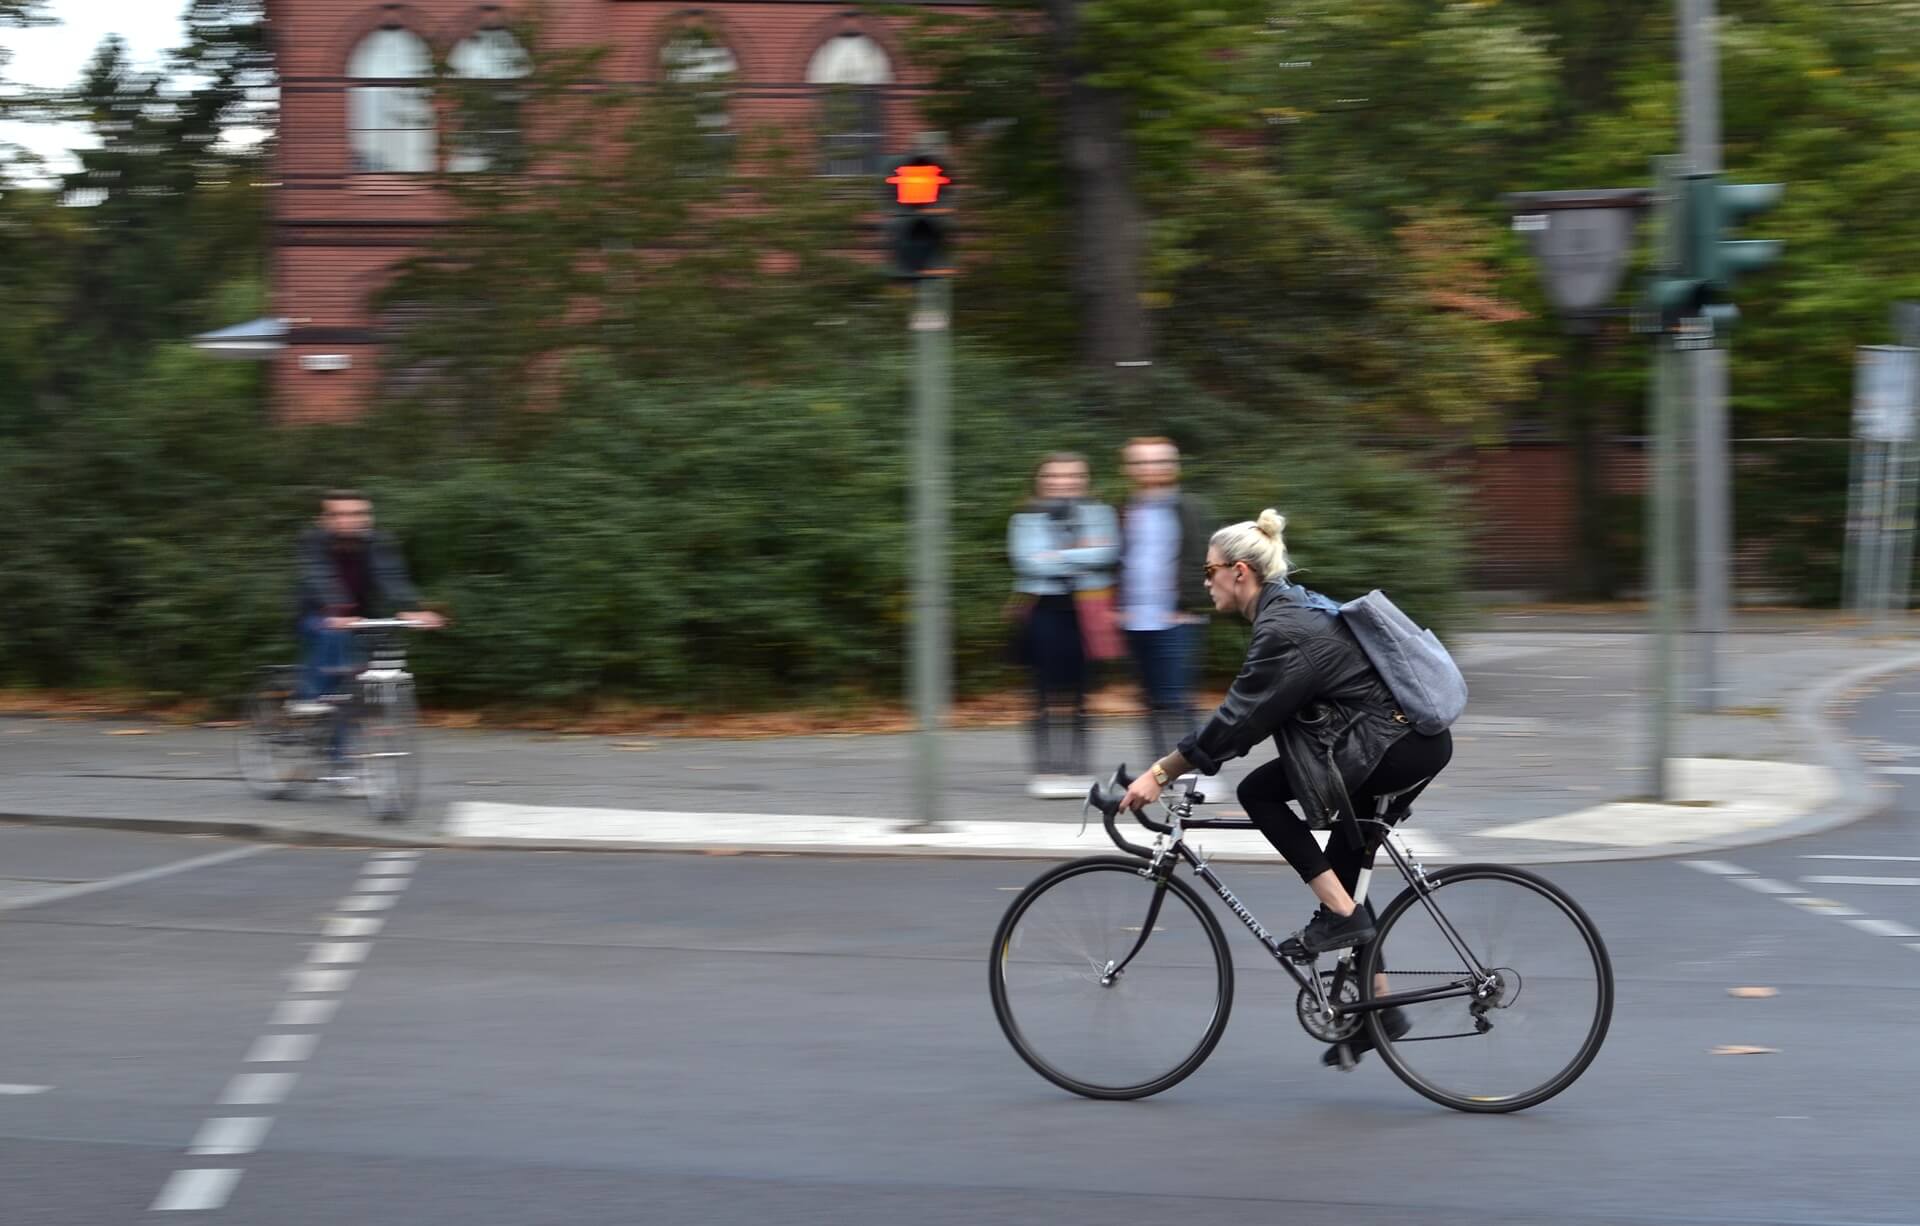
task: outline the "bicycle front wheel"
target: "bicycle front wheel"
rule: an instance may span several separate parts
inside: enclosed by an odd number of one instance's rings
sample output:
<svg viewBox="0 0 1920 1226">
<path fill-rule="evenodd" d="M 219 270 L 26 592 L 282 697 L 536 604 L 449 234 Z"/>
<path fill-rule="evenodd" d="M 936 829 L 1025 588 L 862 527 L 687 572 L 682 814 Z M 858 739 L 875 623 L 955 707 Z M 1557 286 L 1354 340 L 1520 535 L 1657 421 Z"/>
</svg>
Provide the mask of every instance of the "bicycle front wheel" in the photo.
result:
<svg viewBox="0 0 1920 1226">
<path fill-rule="evenodd" d="M 1171 876 L 1162 885 L 1143 875 L 1145 861 L 1115 856 L 1077 860 L 1044 873 L 1014 899 L 995 934 L 990 963 L 990 985 L 996 1017 L 1018 1054 L 1043 1077 L 1069 1091 L 1097 1099 L 1133 1099 L 1166 1090 L 1196 1070 L 1216 1046 L 1227 1021 L 1233 993 L 1232 961 L 1220 926 L 1192 885 Z"/>
<path fill-rule="evenodd" d="M 357 716 L 349 747 L 349 757 L 355 762 L 368 808 L 375 820 L 398 821 L 412 813 L 418 794 L 419 760 L 415 747 L 416 710 L 410 684 L 403 681 L 383 681 L 374 684 Z"/>
<path fill-rule="evenodd" d="M 261 669 L 254 685 L 244 699 L 241 723 L 236 736 L 236 760 L 241 776 L 256 793 L 271 799 L 288 799 L 298 794 L 317 773 L 314 717 L 289 714 L 288 705 L 296 695 L 297 668 L 278 666 Z"/>
<path fill-rule="evenodd" d="M 1410 887 L 1393 900 L 1379 920 L 1377 936 L 1365 952 L 1361 987 L 1364 999 L 1472 985 L 1477 976 L 1459 950 L 1463 947 L 1490 976 L 1480 992 L 1400 1005 L 1411 1027 L 1397 1040 L 1385 1032 L 1380 1013 L 1369 1013 L 1369 1027 L 1383 1060 L 1409 1086 L 1435 1102 L 1466 1112 L 1510 1112 L 1542 1103 L 1571 1085 L 1596 1057 L 1610 1023 L 1614 992 L 1610 961 L 1600 935 L 1582 909 L 1554 885 L 1524 870 L 1494 865 L 1460 865 L 1432 873 L 1426 901 Z"/>
</svg>

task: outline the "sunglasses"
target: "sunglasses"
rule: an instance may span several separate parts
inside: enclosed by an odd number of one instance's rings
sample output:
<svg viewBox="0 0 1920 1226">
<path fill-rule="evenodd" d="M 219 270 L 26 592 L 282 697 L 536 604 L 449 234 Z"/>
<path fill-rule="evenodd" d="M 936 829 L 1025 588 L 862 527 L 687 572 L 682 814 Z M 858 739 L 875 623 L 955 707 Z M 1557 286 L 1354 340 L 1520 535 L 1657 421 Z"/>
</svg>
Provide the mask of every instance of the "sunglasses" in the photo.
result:
<svg viewBox="0 0 1920 1226">
<path fill-rule="evenodd" d="M 1230 569 L 1234 566 L 1244 564 L 1241 562 L 1232 562 L 1228 563 L 1207 563 L 1204 567 L 1204 577 L 1209 580 L 1213 577 L 1214 571 L 1222 569 Z"/>
</svg>

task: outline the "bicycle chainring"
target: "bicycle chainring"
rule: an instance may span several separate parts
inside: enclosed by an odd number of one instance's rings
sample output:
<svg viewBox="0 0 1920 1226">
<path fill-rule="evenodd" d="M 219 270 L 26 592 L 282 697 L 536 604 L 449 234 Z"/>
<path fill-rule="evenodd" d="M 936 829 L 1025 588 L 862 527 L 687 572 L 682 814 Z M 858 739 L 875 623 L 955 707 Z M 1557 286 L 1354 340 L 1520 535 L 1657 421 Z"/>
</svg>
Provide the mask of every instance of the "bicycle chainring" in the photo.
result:
<svg viewBox="0 0 1920 1226">
<path fill-rule="evenodd" d="M 1306 987 L 1297 993 L 1296 1014 L 1304 1030 L 1317 1041 L 1331 1044 L 1351 1039 L 1364 1028 L 1364 1015 L 1355 1014 L 1329 1019 L 1321 1013 L 1318 997 Z M 1359 1003 L 1358 977 L 1349 971 L 1336 994 L 1334 987 L 1335 971 L 1328 971 L 1320 973 L 1320 981 L 1330 1003 L 1343 1006 Z"/>
</svg>

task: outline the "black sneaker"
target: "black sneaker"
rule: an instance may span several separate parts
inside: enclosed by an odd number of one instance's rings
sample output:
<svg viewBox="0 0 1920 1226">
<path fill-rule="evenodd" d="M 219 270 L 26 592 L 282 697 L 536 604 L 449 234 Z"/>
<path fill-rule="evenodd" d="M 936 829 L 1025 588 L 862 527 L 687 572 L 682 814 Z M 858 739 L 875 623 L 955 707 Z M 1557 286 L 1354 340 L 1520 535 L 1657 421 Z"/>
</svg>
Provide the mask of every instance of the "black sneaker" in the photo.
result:
<svg viewBox="0 0 1920 1226">
<path fill-rule="evenodd" d="M 1316 955 L 1326 952 L 1365 944 L 1374 938 L 1375 926 L 1367 907 L 1357 907 L 1349 916 L 1341 917 L 1322 905 L 1303 929 L 1296 935 L 1301 945 L 1309 954 Z"/>
<path fill-rule="evenodd" d="M 1321 1058 L 1323 1066 L 1347 1069 L 1354 1067 L 1364 1053 L 1375 1048 L 1371 1028 L 1363 1028 L 1354 1038 L 1330 1045 Z M 1390 1040 L 1399 1040 L 1411 1030 L 1411 1022 L 1404 1012 L 1395 1006 L 1380 1011 L 1382 1024 Z"/>
</svg>

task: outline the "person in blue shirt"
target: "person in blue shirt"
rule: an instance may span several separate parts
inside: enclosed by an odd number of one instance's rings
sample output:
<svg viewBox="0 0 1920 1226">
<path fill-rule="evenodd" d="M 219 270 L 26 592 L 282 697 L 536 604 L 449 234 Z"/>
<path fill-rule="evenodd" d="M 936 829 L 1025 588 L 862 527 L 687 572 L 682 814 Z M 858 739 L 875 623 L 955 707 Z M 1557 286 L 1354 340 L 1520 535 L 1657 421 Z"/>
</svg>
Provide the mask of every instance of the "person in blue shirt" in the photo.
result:
<svg viewBox="0 0 1920 1226">
<path fill-rule="evenodd" d="M 1085 794 L 1091 780 L 1087 699 L 1090 668 L 1075 593 L 1110 587 L 1118 548 L 1118 529 L 1113 509 L 1088 496 L 1090 475 L 1087 459 L 1075 453 L 1057 452 L 1044 457 L 1036 470 L 1033 498 L 1010 519 L 1008 549 L 1014 572 L 1014 591 L 1025 611 L 1019 634 L 1019 656 L 1032 675 L 1034 699 L 1032 723 L 1033 772 L 1028 789 L 1030 796 L 1072 799 Z"/>
</svg>

